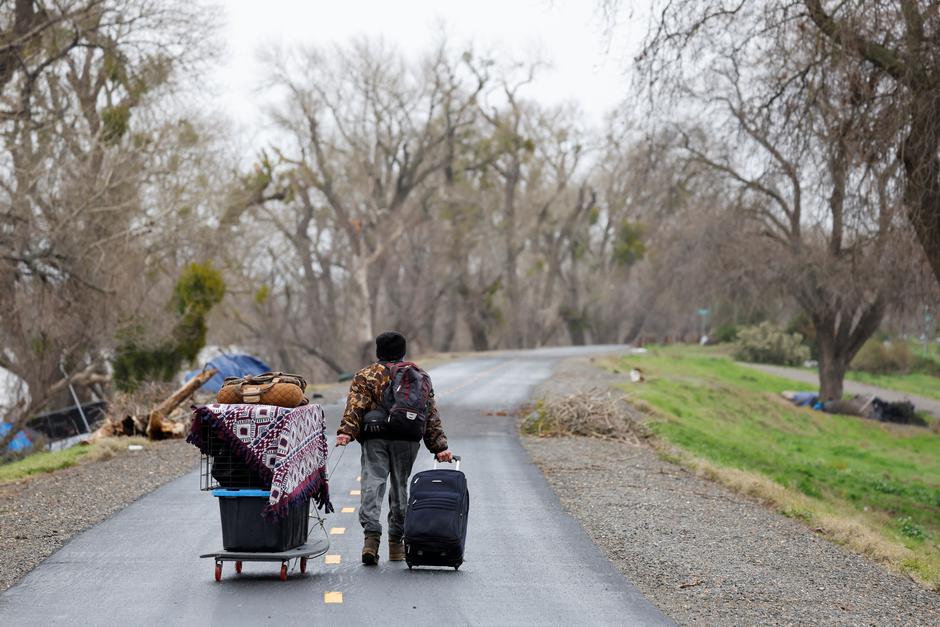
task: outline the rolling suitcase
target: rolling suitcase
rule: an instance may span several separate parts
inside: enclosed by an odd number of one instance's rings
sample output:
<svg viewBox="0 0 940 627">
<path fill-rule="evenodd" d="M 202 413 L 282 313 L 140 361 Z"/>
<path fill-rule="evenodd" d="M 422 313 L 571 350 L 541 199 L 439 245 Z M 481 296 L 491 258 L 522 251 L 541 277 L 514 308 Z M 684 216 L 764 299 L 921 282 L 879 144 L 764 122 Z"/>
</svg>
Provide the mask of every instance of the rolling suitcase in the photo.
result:
<svg viewBox="0 0 940 627">
<path fill-rule="evenodd" d="M 453 567 L 456 571 L 463 562 L 469 509 L 469 495 L 465 474 L 459 471 L 460 457 L 455 455 L 456 470 L 437 469 L 419 472 L 411 480 L 408 506 L 404 525 L 406 560 L 409 569 L 418 566 L 438 566 Z"/>
</svg>

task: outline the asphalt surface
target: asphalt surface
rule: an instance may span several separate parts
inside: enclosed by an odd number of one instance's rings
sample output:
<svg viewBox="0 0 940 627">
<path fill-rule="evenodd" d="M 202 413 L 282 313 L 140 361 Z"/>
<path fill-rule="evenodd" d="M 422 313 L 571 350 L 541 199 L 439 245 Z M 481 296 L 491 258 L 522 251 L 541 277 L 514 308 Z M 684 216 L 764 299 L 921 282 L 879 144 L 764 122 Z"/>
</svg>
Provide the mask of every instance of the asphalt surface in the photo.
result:
<svg viewBox="0 0 940 627">
<path fill-rule="evenodd" d="M 0 625 L 163 625 L 351 624 L 434 625 L 648 625 L 673 624 L 640 594 L 611 564 L 574 519 L 563 511 L 556 497 L 518 442 L 513 416 L 500 415 L 526 401 L 534 386 L 546 379 L 559 358 L 624 347 L 590 347 L 502 353 L 452 362 L 431 371 L 451 449 L 462 456 L 471 496 L 466 562 L 460 569 L 407 569 L 403 562 L 387 563 L 384 541 L 379 567 L 363 567 L 359 562 L 362 538 L 357 516 L 358 506 L 359 445 L 351 444 L 340 459 L 338 451 L 329 464 L 339 461 L 330 483 L 336 513 L 326 517 L 332 545 L 326 557 L 313 560 L 303 575 L 295 568 L 285 583 L 278 579 L 279 563 L 246 563 L 240 575 L 226 562 L 221 583 L 213 581 L 213 562 L 197 556 L 222 548 L 217 500 L 200 490 L 196 472 L 162 487 L 74 539 L 0 597 Z M 334 432 L 342 410 L 336 399 L 325 399 L 328 427 Z M 432 467 L 432 456 L 422 449 L 414 472 Z"/>
</svg>

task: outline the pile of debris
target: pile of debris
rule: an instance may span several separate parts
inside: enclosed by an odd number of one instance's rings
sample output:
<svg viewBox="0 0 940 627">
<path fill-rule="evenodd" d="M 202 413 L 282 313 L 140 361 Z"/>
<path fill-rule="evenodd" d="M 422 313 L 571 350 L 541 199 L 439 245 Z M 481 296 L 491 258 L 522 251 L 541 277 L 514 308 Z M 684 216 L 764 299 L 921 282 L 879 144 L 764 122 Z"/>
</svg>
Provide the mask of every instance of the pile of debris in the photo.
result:
<svg viewBox="0 0 940 627">
<path fill-rule="evenodd" d="M 119 393 L 111 403 L 103 424 L 90 436 L 90 441 L 117 436 L 145 436 L 152 440 L 184 437 L 191 423 L 191 402 L 185 402 L 194 398 L 200 388 L 216 374 L 217 370 L 209 369 L 197 374 L 180 388 L 173 390 L 162 384 L 147 384 L 135 393 Z"/>
<path fill-rule="evenodd" d="M 582 392 L 540 400 L 533 411 L 526 416 L 521 424 L 523 432 L 541 437 L 553 437 L 575 435 L 637 443 L 650 435 L 644 422 L 624 399 L 609 392 L 594 388 Z"/>
</svg>

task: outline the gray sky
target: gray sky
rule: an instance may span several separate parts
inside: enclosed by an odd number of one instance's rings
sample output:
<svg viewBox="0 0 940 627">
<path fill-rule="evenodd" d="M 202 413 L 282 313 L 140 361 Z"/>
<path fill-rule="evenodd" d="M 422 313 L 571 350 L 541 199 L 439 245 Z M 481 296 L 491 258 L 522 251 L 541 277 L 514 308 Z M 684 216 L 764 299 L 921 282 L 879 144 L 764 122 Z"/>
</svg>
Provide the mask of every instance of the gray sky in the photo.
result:
<svg viewBox="0 0 940 627">
<path fill-rule="evenodd" d="M 277 46 L 341 44 L 358 35 L 380 36 L 400 47 L 407 54 L 416 54 L 428 49 L 440 37 L 442 25 L 455 46 L 472 41 L 476 50 L 517 60 L 541 59 L 551 65 L 528 90 L 529 97 L 548 103 L 576 101 L 584 111 L 588 122 L 596 123 L 625 96 L 628 84 L 624 72 L 631 54 L 646 30 L 642 19 L 625 19 L 608 42 L 594 0 L 473 0 L 464 2 L 418 0 L 225 0 L 223 37 L 227 50 L 213 78 L 223 106 L 249 147 L 258 148 L 264 143 L 263 96 L 256 88 L 263 83 L 263 67 L 257 59 L 258 52 Z"/>
</svg>

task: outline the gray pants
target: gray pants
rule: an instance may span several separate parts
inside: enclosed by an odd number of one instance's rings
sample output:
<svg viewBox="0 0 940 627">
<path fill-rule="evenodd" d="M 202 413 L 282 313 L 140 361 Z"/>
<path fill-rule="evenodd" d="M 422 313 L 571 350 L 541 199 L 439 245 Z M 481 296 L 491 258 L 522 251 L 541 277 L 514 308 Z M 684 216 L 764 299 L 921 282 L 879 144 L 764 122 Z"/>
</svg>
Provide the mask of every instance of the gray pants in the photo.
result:
<svg viewBox="0 0 940 627">
<path fill-rule="evenodd" d="M 397 540 L 404 536 L 404 522 L 408 499 L 408 485 L 412 468 L 420 446 L 420 442 L 376 439 L 367 439 L 361 445 L 361 505 L 359 513 L 359 519 L 366 535 L 382 535 L 380 516 L 386 488 L 386 483 L 389 479 L 389 502 L 388 527 L 389 537 Z"/>
</svg>

